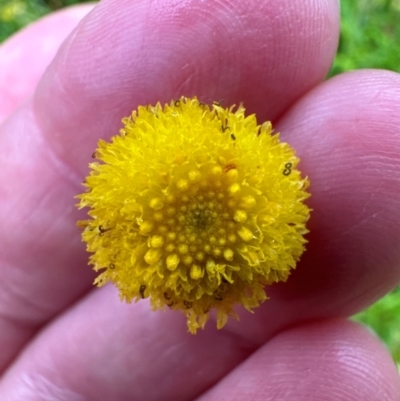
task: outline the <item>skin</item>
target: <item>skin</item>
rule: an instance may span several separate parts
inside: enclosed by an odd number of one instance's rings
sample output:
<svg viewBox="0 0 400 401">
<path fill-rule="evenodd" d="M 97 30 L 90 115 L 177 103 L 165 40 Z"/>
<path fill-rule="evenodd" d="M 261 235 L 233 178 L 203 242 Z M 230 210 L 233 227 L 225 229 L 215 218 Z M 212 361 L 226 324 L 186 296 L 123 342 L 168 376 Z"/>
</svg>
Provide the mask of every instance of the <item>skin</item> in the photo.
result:
<svg viewBox="0 0 400 401">
<path fill-rule="evenodd" d="M 5 96 L 0 105 L 5 120 L 0 127 L 0 350 L 0 399 L 8 401 L 186 400 L 351 401 L 397 401 L 400 397 L 400 379 L 389 354 L 376 337 L 364 328 L 345 319 L 390 291 L 400 280 L 400 115 L 400 75 L 385 71 L 354 71 L 323 82 L 336 52 L 339 28 L 338 1 L 284 0 L 103 0 L 84 19 L 63 43 L 52 63 L 45 57 L 31 70 L 32 41 L 39 43 L 51 33 L 61 43 L 71 26 L 72 7 L 25 29 L 0 47 L 0 64 L 15 45 L 24 55 L 5 65 L 10 87 L 22 76 L 26 87 L 12 98 Z M 117 134 L 121 118 L 141 104 L 170 101 L 182 95 L 197 96 L 207 103 L 217 99 L 227 105 L 243 101 L 249 113 L 257 113 L 259 121 L 271 120 L 283 139 L 294 147 L 301 160 L 300 170 L 311 178 L 311 214 L 308 250 L 288 281 L 268 288 L 270 299 L 253 313 L 241 312 L 241 320 L 231 322 L 218 332 L 212 322 L 194 337 L 187 333 L 185 318 L 176 312 L 151 312 L 147 301 L 129 305 L 121 303 L 114 287 L 92 288 L 93 277 L 75 221 L 84 216 L 74 206 L 98 139 Z M 58 29 L 44 27 L 56 17 Z M 81 7 L 77 20 L 90 9 Z"/>
</svg>

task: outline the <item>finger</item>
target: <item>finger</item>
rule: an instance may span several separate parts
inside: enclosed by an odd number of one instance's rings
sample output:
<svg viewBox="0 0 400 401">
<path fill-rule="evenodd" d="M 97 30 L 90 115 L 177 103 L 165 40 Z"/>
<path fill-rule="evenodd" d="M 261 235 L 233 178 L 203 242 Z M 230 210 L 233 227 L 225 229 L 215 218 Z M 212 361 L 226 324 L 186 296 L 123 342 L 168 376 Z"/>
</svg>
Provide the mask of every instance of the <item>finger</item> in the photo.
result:
<svg viewBox="0 0 400 401">
<path fill-rule="evenodd" d="M 37 21 L 11 37 L 0 46 L 0 118 L 0 124 L 26 99 L 32 94 L 45 70 L 55 55 L 60 45 L 71 32 L 82 18 L 92 9 L 94 5 L 78 5 L 61 10 Z"/>
<path fill-rule="evenodd" d="M 314 189 L 309 205 L 314 209 L 310 225 L 309 248 L 299 268 L 288 285 L 278 289 L 284 298 L 290 293 L 293 301 L 302 299 L 310 305 L 318 298 L 321 313 L 338 313 L 350 315 L 364 308 L 398 284 L 400 280 L 400 250 L 398 246 L 400 238 L 400 212 L 398 206 L 400 201 L 400 118 L 397 111 L 400 105 L 400 74 L 384 71 L 370 71 L 366 70 L 345 74 L 329 81 L 313 91 L 293 108 L 279 123 L 279 128 L 302 156 L 302 170 L 311 177 Z"/>
<path fill-rule="evenodd" d="M 319 2 L 298 0 L 294 2 L 246 1 L 190 1 L 180 5 L 175 1 L 159 2 L 102 1 L 66 42 L 49 68 L 36 93 L 33 102 L 29 102 L 3 125 L 0 135 L 1 169 L 7 173 L 0 176 L 2 231 L 0 235 L 1 275 L 0 323 L 7 322 L 0 334 L 6 352 L 0 364 L 0 369 L 19 350 L 23 343 L 39 326 L 82 294 L 91 285 L 92 275 L 85 266 L 87 261 L 75 225 L 78 216 L 74 209 L 73 196 L 81 191 L 80 183 L 97 140 L 118 132 L 120 118 L 128 113 L 140 103 L 168 100 L 183 94 L 197 94 L 208 101 L 224 98 L 228 104 L 244 100 L 254 109 L 261 98 L 269 105 L 274 116 L 281 113 L 295 98 L 322 79 L 328 68 L 336 47 L 338 24 L 338 9 L 336 1 Z"/>
<path fill-rule="evenodd" d="M 76 313 L 67 314 L 46 331 L 25 351 L 25 355 L 4 376 L 0 389 L 0 395 L 11 400 L 18 399 L 17 395 L 25 395 L 24 400 L 29 401 L 44 393 L 51 399 L 89 399 L 93 401 L 107 399 L 118 401 L 130 399 L 146 400 L 191 400 L 213 386 L 234 367 L 239 366 L 207 395 L 212 399 L 231 399 L 236 392 L 238 399 L 246 399 L 243 388 L 245 381 L 253 383 L 254 390 L 261 387 L 261 395 L 266 396 L 267 390 L 276 395 L 287 384 L 290 396 L 301 385 L 304 392 L 303 398 L 311 392 L 313 382 L 319 388 L 325 388 L 328 395 L 349 396 L 348 401 L 362 389 L 361 396 L 371 392 L 383 397 L 364 399 L 381 401 L 396 400 L 400 391 L 398 374 L 387 352 L 376 338 L 357 325 L 345 321 L 322 322 L 291 329 L 278 335 L 260 349 L 244 365 L 239 365 L 254 349 L 254 345 L 222 329 L 216 337 L 214 331 L 208 329 L 194 337 L 185 333 L 184 321 L 171 311 L 154 316 L 143 303 L 134 306 L 120 304 L 115 290 L 110 286 L 95 292 L 76 308 Z M 225 398 L 220 396 L 223 392 L 227 393 Z M 78 313 L 84 321 L 77 319 Z"/>
<path fill-rule="evenodd" d="M 208 104 L 217 99 L 227 105 L 240 101 L 245 103 L 249 112 L 259 112 L 259 118 L 274 119 L 301 95 L 321 81 L 326 75 L 336 50 L 338 29 L 338 2 L 333 0 L 320 2 L 298 0 L 294 1 L 216 0 L 200 1 L 196 0 L 180 3 L 175 0 L 160 2 L 108 0 L 100 3 L 93 18 L 82 24 L 74 36 L 68 41 L 42 81 L 34 103 L 36 115 L 43 134 L 61 159 L 81 175 L 87 172 L 88 156 L 92 154 L 99 137 L 107 137 L 118 132 L 121 119 L 139 105 L 169 102 L 174 97 L 195 95 Z M 94 47 L 97 51 L 91 58 L 86 57 Z"/>
<path fill-rule="evenodd" d="M 17 395 L 25 401 L 36 400 L 43 391 L 51 399 L 64 399 L 73 400 L 88 399 L 92 401 L 108 399 L 114 401 L 131 400 L 190 400 L 203 391 L 248 355 L 249 347 L 243 342 L 222 332 L 217 337 L 214 329 L 205 331 L 195 336 L 190 335 L 181 316 L 169 311 L 158 314 L 152 314 L 147 302 L 131 305 L 122 304 L 113 286 L 107 286 L 89 294 L 89 296 L 64 316 L 57 320 L 26 348 L 10 370 L 4 375 L 0 387 L 0 399 L 18 400 Z"/>
<path fill-rule="evenodd" d="M 52 191 L 50 185 L 40 194 L 34 194 L 36 186 L 41 179 L 46 186 L 46 178 L 53 169 L 50 161 L 42 163 L 43 160 L 52 160 L 34 128 L 35 120 L 31 114 L 25 112 L 25 118 L 19 118 L 20 114 L 15 115 L 8 126 L 4 126 L 0 140 L 2 147 L 0 151 L 2 172 L 0 176 L 1 188 L 0 215 L 1 225 L 4 230 L 0 235 L 0 270 L 6 279 L 0 283 L 0 342 L 2 349 L 0 356 L 0 372 L 13 357 L 20 347 L 27 341 L 43 318 L 53 314 L 52 305 L 48 301 L 52 295 L 58 307 L 65 305 L 65 286 L 69 287 L 77 295 L 90 286 L 86 283 L 71 283 L 68 277 L 70 273 L 67 269 L 51 270 L 45 267 L 46 253 L 52 249 L 45 246 L 36 259 L 32 254 L 38 237 L 50 235 L 46 228 L 53 223 L 48 217 L 52 212 L 65 213 L 65 208 L 70 209 L 70 202 L 58 202 L 58 211 L 48 205 L 46 198 Z M 31 94 L 45 69 L 61 43 L 77 24 L 79 20 L 92 9 L 94 5 L 78 5 L 52 14 L 34 23 L 12 37 L 0 47 L 0 90 L 2 94 L 0 101 L 0 122 L 5 117 Z M 42 303 L 35 295 L 41 293 L 46 278 L 51 281 L 52 273 L 55 282 L 64 280 L 63 292 L 56 287 L 47 289 L 48 297 Z M 19 240 L 15 242 L 7 229 L 13 231 L 17 227 L 21 227 Z M 23 263 L 19 266 L 10 259 L 13 253 L 25 260 L 25 270 Z M 40 205 L 43 209 L 48 208 L 47 212 L 33 218 L 34 209 Z M 28 199 L 32 211 L 21 205 Z M 31 291 L 25 292 L 24 283 L 30 283 Z M 60 263 L 65 257 L 65 251 L 60 251 Z M 18 187 L 13 179 L 20 180 L 20 189 L 18 197 Z M 82 279 L 92 277 L 88 272 L 84 272 Z M 69 232 L 75 235 L 75 229 L 71 223 Z M 60 190 L 53 191 L 52 197 L 60 195 Z M 28 174 L 37 174 L 38 179 L 34 180 Z M 28 221 L 34 224 L 30 233 Z M 25 196 L 26 192 L 32 194 L 31 198 Z M 67 303 L 72 299 L 69 293 Z M 57 174 L 53 175 L 53 179 L 58 179 Z M 66 252 L 70 252 L 67 245 Z"/>
<path fill-rule="evenodd" d="M 231 400 L 274 401 L 311 401 L 315 400 L 334 401 L 397 401 L 400 397 L 400 378 L 396 368 L 388 352 L 378 340 L 363 328 L 351 322 L 338 320 L 324 320 L 318 322 L 292 328 L 279 334 L 200 398 L 197 401 Z"/>
<path fill-rule="evenodd" d="M 363 309 L 395 287 L 400 281 L 400 212 L 400 118 L 398 112 L 400 105 L 400 75 L 392 72 L 366 70 L 341 75 L 321 85 L 299 101 L 277 124 L 277 129 L 295 149 L 301 160 L 300 168 L 311 180 L 309 205 L 313 210 L 308 224 L 309 232 L 307 249 L 296 269 L 287 282 L 275 285 L 268 289 L 271 300 L 265 303 L 254 318 L 244 312 L 240 323 L 232 322 L 230 327 L 233 332 L 243 334 L 253 341 L 261 342 L 270 336 L 274 331 L 301 321 L 324 317 L 349 316 Z"/>
</svg>

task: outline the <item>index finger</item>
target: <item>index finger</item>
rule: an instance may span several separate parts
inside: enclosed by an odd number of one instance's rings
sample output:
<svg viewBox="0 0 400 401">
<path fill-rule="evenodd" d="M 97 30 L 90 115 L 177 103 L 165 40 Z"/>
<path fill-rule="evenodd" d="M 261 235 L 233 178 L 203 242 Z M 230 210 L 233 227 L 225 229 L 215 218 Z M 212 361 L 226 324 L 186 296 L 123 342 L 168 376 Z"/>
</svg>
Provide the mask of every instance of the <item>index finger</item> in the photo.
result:
<svg viewBox="0 0 400 401">
<path fill-rule="evenodd" d="M 138 105 L 164 103 L 181 96 L 196 96 L 207 104 L 216 100 L 227 106 L 240 102 L 244 103 L 248 113 L 257 113 L 259 120 L 274 120 L 284 112 L 296 99 L 323 80 L 332 63 L 338 40 L 338 3 L 332 0 L 314 3 L 310 1 L 241 1 L 233 0 L 147 1 L 109 0 L 100 3 L 92 17 L 80 26 L 73 37 L 68 41 L 42 81 L 34 99 L 34 109 L 39 126 L 49 144 L 59 157 L 81 176 L 87 172 L 88 157 L 92 154 L 100 137 L 108 137 L 119 131 L 121 117 L 129 115 Z"/>
</svg>

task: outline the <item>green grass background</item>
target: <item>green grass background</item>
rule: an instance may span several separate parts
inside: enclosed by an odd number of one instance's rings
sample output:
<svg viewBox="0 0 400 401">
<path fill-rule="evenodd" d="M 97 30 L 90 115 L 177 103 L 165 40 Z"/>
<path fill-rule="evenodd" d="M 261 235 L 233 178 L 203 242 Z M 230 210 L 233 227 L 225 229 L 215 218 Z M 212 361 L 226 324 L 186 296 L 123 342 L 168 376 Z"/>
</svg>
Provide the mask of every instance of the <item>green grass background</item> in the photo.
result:
<svg viewBox="0 0 400 401">
<path fill-rule="evenodd" d="M 380 68 L 400 72 L 400 0 L 341 0 L 341 6 L 342 20 L 340 42 L 338 53 L 329 75 L 332 76 L 350 70 L 364 68 Z M 356 315 L 354 319 L 368 326 L 379 335 L 389 348 L 400 371 L 400 288 L 397 288 L 366 310 Z M 0 0 L 0 42 L 19 29 L 33 21 L 50 12 L 66 6 L 82 2 L 78 0 Z"/>
</svg>

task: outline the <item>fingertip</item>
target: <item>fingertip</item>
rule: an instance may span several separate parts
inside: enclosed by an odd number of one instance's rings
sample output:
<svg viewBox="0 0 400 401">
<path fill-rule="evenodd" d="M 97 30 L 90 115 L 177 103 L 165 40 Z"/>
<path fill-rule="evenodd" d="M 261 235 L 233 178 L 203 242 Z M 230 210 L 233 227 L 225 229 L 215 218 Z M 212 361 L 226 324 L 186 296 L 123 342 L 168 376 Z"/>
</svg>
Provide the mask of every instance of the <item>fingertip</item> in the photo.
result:
<svg viewBox="0 0 400 401">
<path fill-rule="evenodd" d="M 182 96 L 196 96 L 209 103 L 222 100 L 226 107 L 243 101 L 249 113 L 256 112 L 261 120 L 276 118 L 298 97 L 324 79 L 334 57 L 338 39 L 339 15 L 336 1 L 328 0 L 321 2 L 298 0 L 291 2 L 275 2 L 255 0 L 244 2 L 236 0 L 195 0 L 135 1 L 103 0 L 60 53 L 42 81 L 35 97 L 35 108 L 41 128 L 53 143 L 54 150 L 69 163 L 68 156 L 74 154 L 74 163 L 82 174 L 87 171 L 87 161 L 100 137 L 106 138 L 118 132 L 121 118 L 141 104 L 163 103 Z M 65 134 L 53 140 L 54 127 Z M 79 132 L 79 137 L 71 138 L 70 132 Z M 100 109 L 102 115 L 95 115 Z"/>
<path fill-rule="evenodd" d="M 60 45 L 71 32 L 77 24 L 95 6 L 92 4 L 81 4 L 66 8 L 42 18 L 26 27 L 12 36 L 0 46 L 0 118 L 0 123 L 6 119 L 34 90 L 45 70 L 55 55 Z"/>
<path fill-rule="evenodd" d="M 218 384 L 201 397 L 199 401 L 211 401 L 223 399 L 236 400 L 250 399 L 255 401 L 279 399 L 283 401 L 321 399 L 328 401 L 397 401 L 400 396 L 400 379 L 396 368 L 388 352 L 376 337 L 359 325 L 352 322 L 336 319 L 319 321 L 294 327 L 280 333 L 256 352 Z"/>
<path fill-rule="evenodd" d="M 301 159 L 301 171 L 310 177 L 311 182 L 309 203 L 313 210 L 309 226 L 310 232 L 308 249 L 294 274 L 285 286 L 280 286 L 278 292 L 285 300 L 302 299 L 314 305 L 314 313 L 318 309 L 322 315 L 350 315 L 367 306 L 393 288 L 400 279 L 399 261 L 400 215 L 398 205 L 400 201 L 400 117 L 398 111 L 400 104 L 400 74 L 377 70 L 364 70 L 343 74 L 326 82 L 307 94 L 277 124 L 283 138 L 293 145 Z"/>
</svg>

